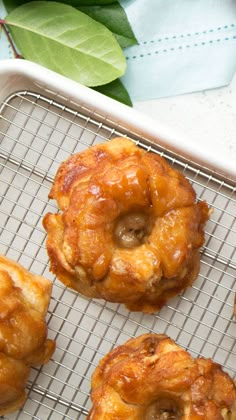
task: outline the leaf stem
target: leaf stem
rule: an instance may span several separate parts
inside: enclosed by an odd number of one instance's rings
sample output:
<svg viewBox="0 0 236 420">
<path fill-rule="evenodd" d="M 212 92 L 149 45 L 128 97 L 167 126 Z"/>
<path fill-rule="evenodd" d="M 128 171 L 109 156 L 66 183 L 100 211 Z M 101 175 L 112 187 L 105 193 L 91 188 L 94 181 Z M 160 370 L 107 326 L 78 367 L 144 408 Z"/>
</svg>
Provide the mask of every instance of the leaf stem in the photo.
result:
<svg viewBox="0 0 236 420">
<path fill-rule="evenodd" d="M 2 27 L 5 34 L 10 45 L 14 55 L 14 58 L 23 58 L 20 54 L 19 55 L 10 36 L 9 33 L 6 28 L 7 21 L 3 19 L 0 19 L 0 24 Z"/>
</svg>

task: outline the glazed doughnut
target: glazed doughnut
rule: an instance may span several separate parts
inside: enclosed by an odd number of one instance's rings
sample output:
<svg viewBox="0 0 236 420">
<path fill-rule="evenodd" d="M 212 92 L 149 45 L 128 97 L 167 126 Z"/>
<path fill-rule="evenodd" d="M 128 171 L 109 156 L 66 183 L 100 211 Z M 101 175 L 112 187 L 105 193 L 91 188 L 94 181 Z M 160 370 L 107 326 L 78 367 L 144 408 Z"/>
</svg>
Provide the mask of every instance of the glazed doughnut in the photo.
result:
<svg viewBox="0 0 236 420">
<path fill-rule="evenodd" d="M 123 138 L 117 138 L 105 143 L 96 145 L 70 157 L 60 165 L 48 198 L 56 200 L 60 210 L 58 214 L 47 213 L 42 221 L 47 233 L 46 245 L 50 261 L 50 269 L 65 285 L 74 289 L 86 296 L 94 298 L 102 298 L 108 301 L 123 303 L 131 310 L 149 312 L 157 311 L 171 298 L 193 283 L 199 273 L 199 249 L 204 243 L 204 226 L 209 217 L 209 209 L 205 202 L 196 203 L 196 195 L 188 180 L 180 173 L 167 164 L 166 160 L 154 153 L 148 152 L 138 147 L 130 140 Z"/>
<path fill-rule="evenodd" d="M 47 363 L 54 351 L 55 347 L 55 342 L 51 340 L 47 339 L 47 329 L 45 318 L 50 298 L 52 285 L 50 281 L 40 276 L 36 276 L 29 272 L 19 264 L 3 256 L 0 256 L 0 416 L 7 414 L 22 407 L 25 401 L 26 397 L 25 387 L 28 379 L 31 367 Z"/>
<path fill-rule="evenodd" d="M 185 420 L 236 420 L 236 387 L 234 382 L 227 373 L 223 371 L 221 366 L 210 359 L 198 358 L 194 359 L 188 352 L 181 348 L 171 339 L 165 335 L 151 334 L 145 334 L 137 338 L 132 339 L 108 353 L 100 362 L 92 375 L 91 392 L 92 407 L 88 415 L 87 420 L 168 420 L 172 419 Z"/>
</svg>

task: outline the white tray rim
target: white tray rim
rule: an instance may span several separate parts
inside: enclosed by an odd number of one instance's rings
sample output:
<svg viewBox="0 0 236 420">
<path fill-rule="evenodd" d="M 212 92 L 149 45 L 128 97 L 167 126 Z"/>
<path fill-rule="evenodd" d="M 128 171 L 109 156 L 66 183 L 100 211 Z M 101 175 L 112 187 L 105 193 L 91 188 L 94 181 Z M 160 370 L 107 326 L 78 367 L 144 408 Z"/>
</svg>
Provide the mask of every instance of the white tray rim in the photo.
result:
<svg viewBox="0 0 236 420">
<path fill-rule="evenodd" d="M 180 155 L 211 171 L 215 174 L 222 176 L 228 180 L 236 182 L 236 166 L 228 152 L 222 153 L 222 149 L 215 145 L 214 150 L 206 146 L 203 150 L 198 144 L 189 141 L 184 133 L 178 133 L 171 128 L 171 124 L 167 126 L 152 118 L 147 116 L 133 108 L 127 106 L 100 93 L 37 64 L 23 59 L 8 59 L 0 61 L 0 102 L 4 101 L 6 97 L 20 90 L 26 90 L 30 87 L 37 91 L 37 88 L 42 91 L 54 93 L 58 96 L 73 102 L 82 104 L 89 109 L 95 110 L 109 118 L 118 122 L 128 129 L 169 150 Z"/>
</svg>

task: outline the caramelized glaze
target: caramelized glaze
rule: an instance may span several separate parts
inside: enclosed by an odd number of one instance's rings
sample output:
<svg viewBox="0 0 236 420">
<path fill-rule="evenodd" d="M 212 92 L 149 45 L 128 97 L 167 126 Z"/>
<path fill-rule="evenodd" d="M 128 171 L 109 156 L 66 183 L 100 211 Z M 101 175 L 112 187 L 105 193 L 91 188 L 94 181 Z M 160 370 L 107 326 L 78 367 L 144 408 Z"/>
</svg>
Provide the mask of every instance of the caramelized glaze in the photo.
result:
<svg viewBox="0 0 236 420">
<path fill-rule="evenodd" d="M 119 346 L 106 355 L 100 362 L 92 375 L 91 392 L 92 407 L 88 415 L 87 420 L 115 420 L 119 419 L 142 420 L 232 420 L 236 418 L 236 387 L 234 382 L 227 373 L 222 370 L 221 366 L 209 359 L 199 358 L 194 358 L 167 336 L 155 334 L 145 334 L 127 342 L 123 345 Z"/>
<path fill-rule="evenodd" d="M 40 276 L 36 276 L 30 273 L 20 265 L 3 256 L 0 256 L 0 416 L 19 409 L 24 403 L 26 396 L 25 389 L 31 367 L 34 366 L 47 363 L 55 349 L 55 345 L 54 341 L 47 339 L 47 329 L 45 318 L 49 302 L 52 286 L 50 281 Z"/>
<path fill-rule="evenodd" d="M 182 174 L 175 170 L 161 157 L 156 154 L 144 151 L 131 141 L 124 138 L 117 138 L 105 143 L 96 145 L 70 157 L 59 166 L 49 197 L 56 200 L 60 210 L 59 214 L 46 214 L 43 221 L 47 234 L 47 249 L 50 261 L 50 269 L 66 285 L 89 297 L 101 298 L 114 302 L 124 303 L 130 310 L 152 312 L 160 309 L 166 301 L 192 284 L 199 272 L 199 250 L 204 242 L 204 226 L 209 217 L 209 209 L 205 202 L 196 203 L 196 194 L 188 181 Z"/>
</svg>

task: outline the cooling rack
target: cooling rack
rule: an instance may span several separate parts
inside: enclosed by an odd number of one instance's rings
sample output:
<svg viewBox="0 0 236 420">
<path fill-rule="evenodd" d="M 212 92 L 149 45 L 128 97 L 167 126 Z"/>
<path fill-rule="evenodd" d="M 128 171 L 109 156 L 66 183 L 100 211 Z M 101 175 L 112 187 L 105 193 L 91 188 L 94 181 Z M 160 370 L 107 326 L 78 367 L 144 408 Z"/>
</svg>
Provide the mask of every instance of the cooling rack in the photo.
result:
<svg viewBox="0 0 236 420">
<path fill-rule="evenodd" d="M 151 142 L 137 131 L 132 131 L 96 112 L 83 106 L 71 107 L 38 93 L 26 90 L 13 93 L 1 103 L 0 114 L 0 252 L 17 261 L 34 273 L 42 275 L 53 281 L 53 291 L 47 318 L 49 337 L 56 340 L 57 348 L 51 360 L 46 366 L 32 369 L 27 388 L 28 397 L 23 409 L 4 418 L 9 419 L 85 419 L 90 407 L 90 377 L 101 357 L 113 348 L 130 338 L 147 332 L 166 333 L 194 356 L 210 357 L 221 364 L 232 377 L 236 378 L 236 326 L 233 315 L 236 267 L 236 202 L 235 185 L 229 181 Z M 151 315 L 130 312 L 122 305 L 105 302 L 101 300 L 89 300 L 66 288 L 49 272 L 47 255 L 45 247 L 45 232 L 42 226 L 42 218 L 45 213 L 57 211 L 54 203 L 48 200 L 48 193 L 55 173 L 60 163 L 70 155 L 97 143 L 106 141 L 117 135 L 126 135 L 141 147 L 162 155 L 188 178 L 195 188 L 199 200 L 206 200 L 213 211 L 206 228 L 206 241 L 201 253 L 201 271 L 193 286 L 171 301 L 158 313 Z"/>
</svg>

